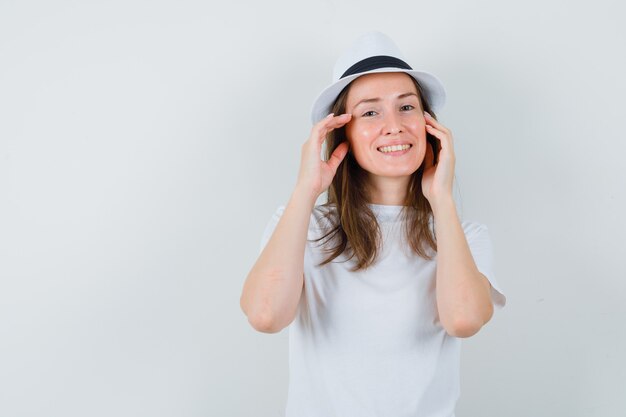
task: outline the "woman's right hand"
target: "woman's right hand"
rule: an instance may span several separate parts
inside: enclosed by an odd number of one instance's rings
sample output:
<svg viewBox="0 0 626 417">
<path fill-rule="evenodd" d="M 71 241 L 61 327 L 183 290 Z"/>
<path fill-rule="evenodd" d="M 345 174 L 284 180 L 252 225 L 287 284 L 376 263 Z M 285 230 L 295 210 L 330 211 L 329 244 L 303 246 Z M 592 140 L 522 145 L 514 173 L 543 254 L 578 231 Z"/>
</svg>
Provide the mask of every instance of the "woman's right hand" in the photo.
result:
<svg viewBox="0 0 626 417">
<path fill-rule="evenodd" d="M 335 116 L 331 114 L 314 125 L 309 138 L 302 146 L 301 165 L 297 185 L 310 190 L 316 198 L 330 186 L 339 165 L 347 153 L 349 145 L 347 141 L 340 144 L 333 152 L 328 161 L 323 161 L 320 157 L 322 144 L 326 137 L 327 133 L 348 123 L 351 119 L 351 114 L 346 113 L 339 116 Z"/>
</svg>

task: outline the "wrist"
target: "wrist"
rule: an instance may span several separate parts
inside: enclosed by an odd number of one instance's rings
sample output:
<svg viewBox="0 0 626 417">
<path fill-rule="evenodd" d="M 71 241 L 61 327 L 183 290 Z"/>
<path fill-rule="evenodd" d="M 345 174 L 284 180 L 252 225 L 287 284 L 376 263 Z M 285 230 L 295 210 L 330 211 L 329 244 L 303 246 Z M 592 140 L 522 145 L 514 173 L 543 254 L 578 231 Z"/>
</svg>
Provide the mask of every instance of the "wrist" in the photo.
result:
<svg viewBox="0 0 626 417">
<path fill-rule="evenodd" d="M 444 212 L 448 212 L 452 210 L 456 211 L 456 205 L 454 200 L 451 195 L 447 195 L 436 199 L 433 199 L 430 203 L 434 216 L 437 217 L 439 213 Z"/>
<path fill-rule="evenodd" d="M 311 208 L 315 206 L 315 202 L 316 202 L 319 195 L 316 191 L 313 190 L 309 187 L 304 186 L 300 184 L 296 184 L 296 186 L 292 194 L 292 198 L 298 199 L 298 200 L 306 202 Z"/>
</svg>

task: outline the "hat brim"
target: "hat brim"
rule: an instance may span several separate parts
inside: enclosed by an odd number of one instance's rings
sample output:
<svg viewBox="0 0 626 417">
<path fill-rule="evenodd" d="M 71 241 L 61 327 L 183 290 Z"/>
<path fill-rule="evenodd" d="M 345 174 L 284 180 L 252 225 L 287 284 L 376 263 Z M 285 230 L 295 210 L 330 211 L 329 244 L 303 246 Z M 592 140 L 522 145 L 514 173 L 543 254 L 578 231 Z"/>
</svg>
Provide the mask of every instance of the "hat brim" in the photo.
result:
<svg viewBox="0 0 626 417">
<path fill-rule="evenodd" d="M 389 72 L 403 72 L 410 75 L 419 82 L 428 101 L 433 111 L 436 112 L 442 108 L 446 100 L 446 94 L 442 82 L 432 74 L 424 71 L 402 69 L 400 68 L 390 67 L 388 68 L 379 68 L 345 77 L 338 80 L 323 90 L 314 101 L 311 111 L 311 120 L 313 125 L 318 122 L 330 113 L 333 103 L 344 88 L 355 79 L 361 76 L 372 73 Z"/>
</svg>

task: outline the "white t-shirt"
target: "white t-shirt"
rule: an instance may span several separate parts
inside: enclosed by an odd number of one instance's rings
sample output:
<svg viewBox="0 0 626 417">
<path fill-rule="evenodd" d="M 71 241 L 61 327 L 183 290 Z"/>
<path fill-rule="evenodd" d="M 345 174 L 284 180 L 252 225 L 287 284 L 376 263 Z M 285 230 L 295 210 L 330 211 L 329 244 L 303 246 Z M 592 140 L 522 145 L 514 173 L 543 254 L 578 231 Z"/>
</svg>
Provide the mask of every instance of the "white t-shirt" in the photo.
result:
<svg viewBox="0 0 626 417">
<path fill-rule="evenodd" d="M 376 264 L 365 271 L 350 272 L 357 258 L 346 261 L 347 256 L 342 255 L 322 267 L 314 266 L 327 256 L 317 242 L 307 242 L 304 257 L 304 288 L 295 319 L 287 328 L 289 333 L 289 382 L 286 417 L 452 417 L 460 394 L 459 380 L 461 339 L 450 336 L 440 324 L 436 307 L 436 255 L 430 262 L 409 251 L 399 214 L 402 206 L 369 204 L 376 215 L 381 228 L 384 244 Z M 495 307 L 503 308 L 506 299 L 494 276 L 492 247 L 487 227 L 477 222 L 461 221 L 476 267 L 488 278 L 492 286 L 491 295 Z M 307 239 L 320 237 L 327 220 L 323 218 L 323 206 L 316 206 L 312 212 Z M 261 240 L 261 251 L 271 236 L 285 208 L 280 205 L 269 222 Z"/>
</svg>

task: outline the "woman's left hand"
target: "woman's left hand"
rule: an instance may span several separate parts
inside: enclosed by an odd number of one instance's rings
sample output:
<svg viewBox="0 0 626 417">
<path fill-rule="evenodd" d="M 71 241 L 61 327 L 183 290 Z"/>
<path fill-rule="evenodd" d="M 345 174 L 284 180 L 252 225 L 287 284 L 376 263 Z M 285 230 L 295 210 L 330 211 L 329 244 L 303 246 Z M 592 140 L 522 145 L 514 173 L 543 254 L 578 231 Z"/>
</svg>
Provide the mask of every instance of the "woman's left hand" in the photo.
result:
<svg viewBox="0 0 626 417">
<path fill-rule="evenodd" d="M 422 179 L 422 190 L 424 195 L 434 209 L 439 201 L 452 199 L 452 189 L 454 174 L 455 156 L 453 148 L 453 139 L 451 131 L 436 120 L 425 111 L 426 132 L 434 136 L 439 140 L 441 147 L 437 164 L 433 165 L 434 154 L 432 148 L 428 142 L 426 148 L 424 173 Z"/>
</svg>

